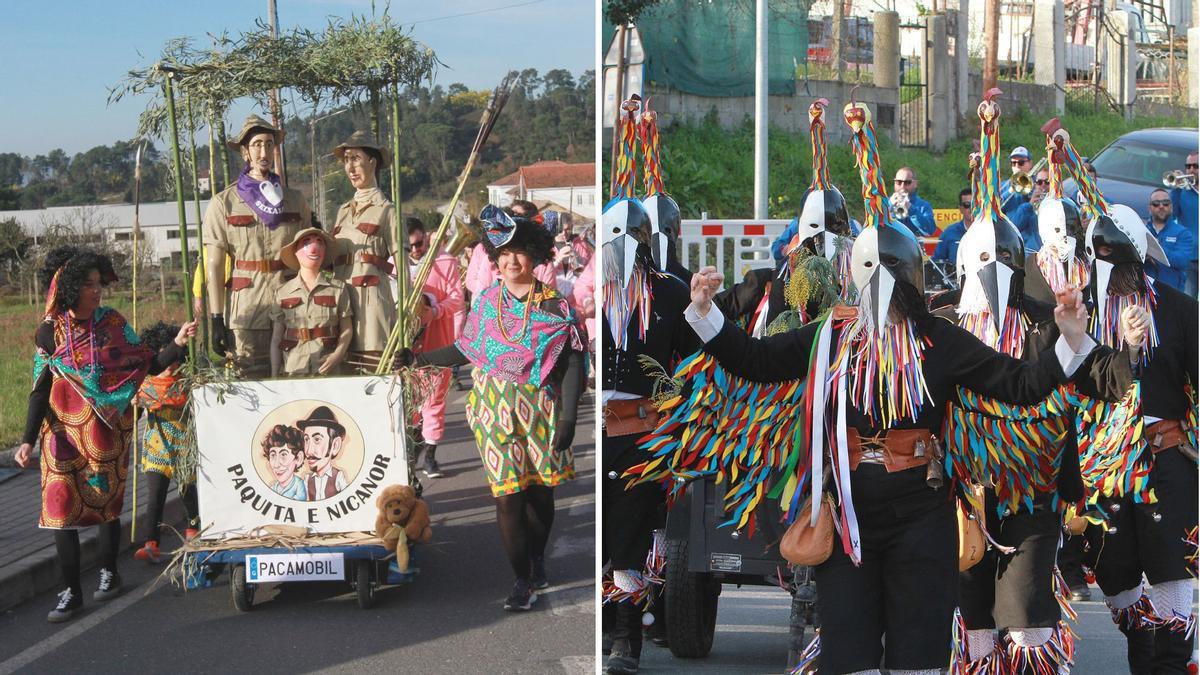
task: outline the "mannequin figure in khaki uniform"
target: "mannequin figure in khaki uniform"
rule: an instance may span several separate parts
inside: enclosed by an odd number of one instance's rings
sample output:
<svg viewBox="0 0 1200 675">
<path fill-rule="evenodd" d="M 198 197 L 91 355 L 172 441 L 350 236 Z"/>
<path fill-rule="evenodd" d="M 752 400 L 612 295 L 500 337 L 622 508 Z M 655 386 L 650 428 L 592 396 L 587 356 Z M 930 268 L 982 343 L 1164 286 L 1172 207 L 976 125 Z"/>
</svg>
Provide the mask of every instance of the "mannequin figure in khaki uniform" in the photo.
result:
<svg viewBox="0 0 1200 675">
<path fill-rule="evenodd" d="M 388 276 L 396 273 L 389 258 L 401 259 L 396 253 L 395 224 L 395 208 L 377 187 L 378 172 L 390 164 L 389 152 L 363 132 L 357 131 L 347 140 L 332 151 L 342 162 L 348 179 L 356 189 L 356 195 L 339 209 L 332 232 L 338 243 L 337 256 L 334 260 L 334 275 L 348 286 L 355 321 L 353 341 L 348 365 L 351 370 L 370 373 L 374 371 L 397 317 L 396 301 Z"/>
<path fill-rule="evenodd" d="M 297 232 L 311 223 L 311 212 L 300 192 L 282 187 L 277 175 L 273 173 L 275 148 L 283 139 L 284 133 L 256 115 L 246 118 L 240 133 L 228 145 L 241 153 L 247 165 L 236 182 L 216 195 L 209 204 L 203 223 L 206 260 L 208 307 L 212 322 L 213 348 L 217 353 L 231 355 L 236 365 L 250 378 L 265 376 L 268 372 L 271 329 L 270 309 L 276 289 L 284 282 L 285 268 L 277 253 L 293 239 Z M 228 288 L 225 284 L 227 259 L 232 259 Z"/>
<path fill-rule="evenodd" d="M 280 250 L 280 258 L 289 269 L 298 270 L 298 274 L 276 290 L 270 312 L 273 325 L 270 344 L 271 376 L 327 375 L 336 374 L 350 347 L 353 331 L 353 322 L 349 290 L 343 282 L 334 278 L 331 273 L 320 271 L 336 243 L 328 234 L 316 228 L 309 228 L 299 232 L 291 243 Z"/>
</svg>

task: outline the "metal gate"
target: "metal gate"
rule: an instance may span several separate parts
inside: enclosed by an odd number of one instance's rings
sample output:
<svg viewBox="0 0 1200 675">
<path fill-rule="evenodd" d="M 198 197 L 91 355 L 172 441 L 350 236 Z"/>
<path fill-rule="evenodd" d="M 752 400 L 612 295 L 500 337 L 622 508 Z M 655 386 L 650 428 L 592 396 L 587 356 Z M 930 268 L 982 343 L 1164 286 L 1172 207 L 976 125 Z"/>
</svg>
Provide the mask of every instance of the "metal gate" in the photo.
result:
<svg viewBox="0 0 1200 675">
<path fill-rule="evenodd" d="M 900 41 L 901 53 L 899 75 L 897 135 L 900 146 L 927 147 L 929 139 L 930 118 L 929 103 L 927 49 L 928 44 L 926 26 L 917 24 L 905 24 L 900 26 Z"/>
</svg>

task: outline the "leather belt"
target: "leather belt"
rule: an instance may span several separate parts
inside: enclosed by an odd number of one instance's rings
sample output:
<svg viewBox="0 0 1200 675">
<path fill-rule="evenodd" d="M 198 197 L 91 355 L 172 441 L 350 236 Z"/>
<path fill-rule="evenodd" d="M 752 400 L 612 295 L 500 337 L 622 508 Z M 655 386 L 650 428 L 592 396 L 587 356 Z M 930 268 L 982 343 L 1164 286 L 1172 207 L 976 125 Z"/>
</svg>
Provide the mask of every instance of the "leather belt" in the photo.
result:
<svg viewBox="0 0 1200 675">
<path fill-rule="evenodd" d="M 647 396 L 634 399 L 616 399 L 604 404 L 602 417 L 604 432 L 609 436 L 613 437 L 647 433 L 654 430 L 658 425 L 660 415 L 657 409 Z"/>
<path fill-rule="evenodd" d="M 855 470 L 863 462 L 883 465 L 889 473 L 900 471 L 928 464 L 933 456 L 935 440 L 931 432 L 925 429 L 891 430 L 872 436 L 860 436 L 856 428 L 850 427 L 847 431 L 850 469 Z"/>
<path fill-rule="evenodd" d="M 1157 454 L 1163 450 L 1183 445 L 1188 441 L 1187 436 L 1179 420 L 1161 420 L 1148 426 L 1145 431 L 1145 435 L 1149 442 L 1153 453 Z"/>
<path fill-rule="evenodd" d="M 287 329 L 284 335 L 286 339 L 300 341 L 306 341 L 319 339 L 336 337 L 334 328 L 329 326 L 320 326 L 313 328 L 297 328 Z"/>
<path fill-rule="evenodd" d="M 283 270 L 287 268 L 281 260 L 236 260 L 234 269 L 246 271 L 253 271 L 261 273 L 269 273 Z"/>
<path fill-rule="evenodd" d="M 394 265 L 382 257 L 366 252 L 360 252 L 360 260 L 364 262 L 372 265 L 389 274 L 393 274 L 394 269 Z"/>
</svg>

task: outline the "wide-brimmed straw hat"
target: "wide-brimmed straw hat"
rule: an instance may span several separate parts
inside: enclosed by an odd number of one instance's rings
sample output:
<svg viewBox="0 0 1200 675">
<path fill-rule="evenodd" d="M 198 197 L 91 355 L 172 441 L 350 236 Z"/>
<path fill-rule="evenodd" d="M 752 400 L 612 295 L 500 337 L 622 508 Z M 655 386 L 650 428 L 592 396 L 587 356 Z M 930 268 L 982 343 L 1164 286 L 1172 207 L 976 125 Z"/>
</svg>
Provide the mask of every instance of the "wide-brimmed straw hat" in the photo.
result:
<svg viewBox="0 0 1200 675">
<path fill-rule="evenodd" d="M 380 169 L 387 168 L 390 164 L 390 153 L 388 149 L 377 142 L 373 136 L 366 132 L 362 131 L 355 131 L 348 140 L 335 147 L 333 153 L 339 160 L 343 159 L 344 152 L 348 149 L 353 148 L 369 148 L 379 153 L 381 157 Z"/>
<path fill-rule="evenodd" d="M 290 269 L 297 270 L 300 266 L 295 251 L 304 238 L 314 235 L 320 236 L 326 244 L 326 261 L 331 260 L 335 253 L 336 241 L 328 232 L 315 227 L 311 227 L 302 230 L 297 233 L 291 242 L 283 247 L 280 252 L 280 260 Z"/>
<path fill-rule="evenodd" d="M 260 133 L 269 133 L 273 134 L 277 145 L 281 145 L 285 136 L 285 132 L 264 119 L 257 115 L 251 114 L 246 118 L 240 131 L 233 139 L 227 141 L 227 145 L 234 150 L 239 150 L 242 145 L 247 142 L 256 131 Z"/>
</svg>

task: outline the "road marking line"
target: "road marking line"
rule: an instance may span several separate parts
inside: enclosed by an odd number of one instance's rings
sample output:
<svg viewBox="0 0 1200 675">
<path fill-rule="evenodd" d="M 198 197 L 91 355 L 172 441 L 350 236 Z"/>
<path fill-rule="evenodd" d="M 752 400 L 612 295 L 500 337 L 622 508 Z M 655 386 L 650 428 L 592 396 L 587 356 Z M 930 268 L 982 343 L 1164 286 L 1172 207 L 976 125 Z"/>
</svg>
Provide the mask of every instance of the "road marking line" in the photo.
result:
<svg viewBox="0 0 1200 675">
<path fill-rule="evenodd" d="M 556 616 L 571 615 L 595 615 L 595 597 L 594 584 L 588 583 L 586 587 L 567 590 L 551 599 L 551 612 Z"/>
<path fill-rule="evenodd" d="M 595 540 L 590 537 L 581 537 L 565 536 L 553 538 L 550 551 L 547 555 L 548 558 L 553 559 L 580 553 L 591 553 L 595 547 Z"/>
<path fill-rule="evenodd" d="M 69 623 L 60 631 L 31 646 L 0 664 L 0 675 L 6 675 L 17 672 L 49 653 L 57 650 L 69 641 L 83 634 L 142 599 L 146 594 L 141 586 L 125 589 L 122 596 L 102 605 L 95 611 L 87 612 L 84 616 Z"/>
<path fill-rule="evenodd" d="M 773 634 L 786 634 L 790 632 L 789 627 L 785 626 L 753 625 L 723 625 L 719 624 L 715 627 L 717 632 L 728 633 L 750 633 Z"/>
</svg>

